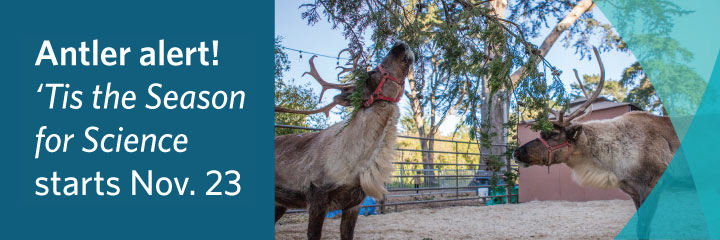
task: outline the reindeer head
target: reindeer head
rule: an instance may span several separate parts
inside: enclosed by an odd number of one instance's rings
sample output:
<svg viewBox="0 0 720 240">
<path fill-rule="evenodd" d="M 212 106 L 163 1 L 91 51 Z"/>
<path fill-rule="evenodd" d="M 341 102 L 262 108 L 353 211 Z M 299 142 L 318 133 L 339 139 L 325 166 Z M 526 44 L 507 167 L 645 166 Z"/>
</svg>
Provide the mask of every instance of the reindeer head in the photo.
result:
<svg viewBox="0 0 720 240">
<path fill-rule="evenodd" d="M 403 93 L 405 80 L 411 69 L 414 59 L 414 54 L 404 42 L 398 42 L 393 46 L 388 54 L 378 66 L 368 73 L 369 77 L 365 82 L 365 86 L 362 90 L 364 102 L 364 107 L 368 107 L 377 99 L 398 102 Z"/>
<path fill-rule="evenodd" d="M 593 48 L 597 60 L 600 68 L 600 80 L 596 89 L 590 97 L 585 89 L 575 69 L 575 76 L 586 99 L 584 103 L 572 112 L 566 116 L 564 110 L 560 111 L 549 109 L 555 116 L 553 123 L 553 129 L 549 131 L 542 131 L 539 137 L 519 147 L 514 153 L 515 160 L 526 165 L 549 165 L 566 162 L 582 130 L 582 124 L 578 122 L 592 112 L 592 103 L 596 100 L 600 93 L 604 84 L 605 78 L 604 67 L 597 49 Z"/>
<path fill-rule="evenodd" d="M 321 100 L 325 91 L 331 89 L 336 89 L 342 92 L 333 98 L 333 102 L 319 109 L 306 111 L 290 109 L 277 106 L 275 108 L 275 112 L 283 112 L 303 114 L 325 113 L 328 117 L 331 109 L 337 105 L 348 106 L 352 105 L 349 98 L 355 91 L 360 91 L 363 102 L 363 107 L 369 107 L 374 103 L 378 101 L 391 101 L 398 102 L 403 93 L 405 80 L 412 67 L 414 59 L 414 54 L 406 44 L 402 42 L 397 42 L 391 49 L 388 54 L 379 65 L 369 72 L 366 78 L 358 81 L 364 81 L 363 89 L 356 89 L 355 83 L 339 84 L 329 83 L 322 79 L 315 67 L 314 62 L 315 55 L 309 60 L 312 71 L 304 73 L 312 76 L 319 82 L 322 87 L 320 98 Z M 343 69 L 338 76 L 345 73 L 354 71 L 358 66 L 359 58 L 351 53 L 352 57 L 350 61 L 353 67 L 338 67 Z M 344 50 L 339 53 L 345 52 L 350 50 Z"/>
</svg>

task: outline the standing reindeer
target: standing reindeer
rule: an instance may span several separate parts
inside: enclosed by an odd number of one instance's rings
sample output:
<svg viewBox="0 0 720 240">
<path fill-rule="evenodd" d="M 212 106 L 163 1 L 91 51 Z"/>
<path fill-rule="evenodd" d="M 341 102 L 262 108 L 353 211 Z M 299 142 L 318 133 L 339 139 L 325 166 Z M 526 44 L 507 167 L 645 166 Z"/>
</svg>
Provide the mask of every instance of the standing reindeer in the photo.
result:
<svg viewBox="0 0 720 240">
<path fill-rule="evenodd" d="M 669 118 L 656 116 L 643 112 L 630 112 L 612 119 L 578 122 L 592 111 L 592 103 L 600 95 L 605 79 L 604 68 L 597 49 L 593 49 L 601 70 L 599 84 L 590 97 L 583 87 L 576 70 L 575 75 L 588 101 L 566 116 L 564 112 L 552 110 L 557 119 L 553 124 L 553 130 L 541 132 L 541 137 L 527 143 L 517 149 L 514 154 L 516 160 L 527 165 L 549 165 L 564 163 L 573 170 L 573 179 L 581 185 L 602 188 L 618 188 L 630 195 L 638 209 L 644 202 L 660 178 L 679 147 L 680 143 Z M 648 221 L 642 221 L 638 226 L 638 236 L 646 239 L 649 233 Z M 654 214 L 655 205 L 648 209 Z"/>
<path fill-rule="evenodd" d="M 320 239 L 325 216 L 328 210 L 342 210 L 341 229 L 341 239 L 352 239 L 360 205 L 367 195 L 381 199 L 386 191 L 384 185 L 389 179 L 393 169 L 391 163 L 395 153 L 396 127 L 399 116 L 398 102 L 403 94 L 405 79 L 411 69 L 414 59 L 413 53 L 405 43 L 396 43 L 386 57 L 374 70 L 370 71 L 362 89 L 355 89 L 355 84 L 332 84 L 325 81 L 320 77 L 314 65 L 314 57 L 310 59 L 311 71 L 307 73 L 314 77 L 322 86 L 322 93 L 329 89 L 339 89 L 342 93 L 335 96 L 332 103 L 320 109 L 309 111 L 302 111 L 276 107 L 276 111 L 303 114 L 313 114 L 322 112 L 328 115 L 330 110 L 337 104 L 350 106 L 348 98 L 354 91 L 361 91 L 363 98 L 363 104 L 352 119 L 344 121 L 318 132 L 279 136 L 275 138 L 275 221 L 281 218 L 288 208 L 309 208 L 309 221 L 307 235 L 308 239 Z M 353 66 L 357 67 L 357 57 Z M 344 68 L 343 72 L 350 71 Z"/>
</svg>

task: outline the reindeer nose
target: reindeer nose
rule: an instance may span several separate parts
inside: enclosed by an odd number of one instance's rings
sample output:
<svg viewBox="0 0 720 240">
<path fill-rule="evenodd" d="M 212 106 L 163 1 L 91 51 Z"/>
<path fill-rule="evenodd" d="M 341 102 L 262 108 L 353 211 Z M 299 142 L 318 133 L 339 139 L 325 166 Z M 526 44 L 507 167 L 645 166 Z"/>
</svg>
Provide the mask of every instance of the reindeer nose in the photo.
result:
<svg viewBox="0 0 720 240">
<path fill-rule="evenodd" d="M 392 48 L 393 50 L 397 48 L 407 49 L 409 48 L 407 44 L 406 43 L 402 41 L 399 41 L 395 43 Z"/>
<path fill-rule="evenodd" d="M 396 43 L 395 43 L 391 49 L 390 52 L 395 55 L 400 55 L 407 54 L 407 52 L 412 52 L 407 44 L 401 41 L 400 41 Z"/>
<path fill-rule="evenodd" d="M 414 61 L 414 54 L 413 52 L 407 44 L 401 41 L 397 41 L 394 45 L 391 50 L 391 54 L 398 57 L 403 60 L 403 61 L 409 65 L 412 65 Z"/>
</svg>

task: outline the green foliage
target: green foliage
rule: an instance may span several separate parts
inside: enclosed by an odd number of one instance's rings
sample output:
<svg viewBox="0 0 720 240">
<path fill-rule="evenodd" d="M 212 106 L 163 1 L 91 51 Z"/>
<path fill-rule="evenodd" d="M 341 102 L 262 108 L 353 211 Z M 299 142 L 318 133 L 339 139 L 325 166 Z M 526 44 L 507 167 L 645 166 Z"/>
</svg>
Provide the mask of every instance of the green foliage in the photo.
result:
<svg viewBox="0 0 720 240">
<path fill-rule="evenodd" d="M 628 85 L 637 82 L 637 86 L 628 93 L 626 100 L 633 103 L 642 108 L 651 112 L 657 112 L 664 113 L 663 105 L 659 98 L 656 96 L 656 92 L 654 86 L 650 82 L 649 78 L 645 74 L 639 62 L 638 61 L 623 71 L 622 79 L 619 82 L 623 85 Z"/>
<path fill-rule="evenodd" d="M 537 56 L 537 48 L 526 40 L 519 26 L 494 16 L 486 4 L 461 1 L 451 3 L 443 1 L 388 1 L 317 0 L 311 3 L 300 5 L 306 11 L 301 15 L 310 25 L 320 21 L 323 14 L 334 27 L 342 28 L 351 48 L 357 53 L 364 45 L 364 32 L 371 29 L 372 52 L 382 55 L 391 44 L 398 40 L 405 41 L 414 51 L 418 60 L 415 70 L 416 81 L 427 81 L 425 72 L 428 68 L 420 67 L 426 61 L 435 61 L 444 77 L 445 83 L 437 86 L 443 90 L 441 95 L 436 96 L 440 104 L 451 105 L 461 89 L 469 89 L 459 112 L 465 116 L 465 122 L 471 126 L 479 126 L 479 111 L 474 107 L 481 105 L 482 95 L 483 78 L 493 94 L 501 89 L 515 89 L 517 94 L 523 96 L 530 105 L 542 111 L 550 99 L 560 103 L 567 101 L 565 91 L 556 75 L 549 82 L 536 66 L 554 69 L 550 64 Z M 522 66 L 526 68 L 523 84 L 516 88 L 509 79 L 510 72 Z"/>
<path fill-rule="evenodd" d="M 293 81 L 288 82 L 290 83 L 281 82 L 281 84 L 276 84 L 275 97 L 275 101 L 276 105 L 282 106 L 287 108 L 305 110 L 311 110 L 319 107 L 318 105 L 319 100 L 317 96 L 314 96 L 313 90 L 307 85 L 295 85 Z M 325 115 L 308 115 L 284 113 L 276 113 L 275 118 L 275 123 L 279 125 L 288 125 L 305 127 L 322 128 L 326 127 Z M 283 135 L 303 132 L 304 131 L 281 128 L 276 128 L 276 135 Z"/>
<path fill-rule="evenodd" d="M 367 79 L 369 79 L 369 75 L 367 71 L 367 67 L 360 67 L 352 72 L 348 78 L 355 83 L 355 87 L 356 91 L 353 92 L 348 98 L 351 104 L 352 108 L 351 117 L 354 117 L 357 112 L 362 106 L 364 102 L 363 91 L 361 90 L 365 88 Z"/>
<path fill-rule="evenodd" d="M 285 53 L 282 47 L 282 37 L 276 35 L 275 42 L 274 52 L 275 60 L 275 65 L 274 77 L 276 85 L 280 82 L 282 82 L 283 77 L 285 72 L 290 69 L 290 62 L 287 53 Z"/>
<path fill-rule="evenodd" d="M 561 73 L 540 56 L 537 47 L 527 41 L 528 37 L 537 38 L 545 28 L 552 27 L 568 14 L 577 1 L 514 0 L 508 1 L 508 19 L 498 19 L 486 1 L 402 0 L 390 1 L 315 0 L 300 7 L 304 10 L 302 17 L 311 25 L 325 18 L 336 28 L 341 29 L 354 52 L 361 52 L 366 41 L 363 37 L 370 30 L 370 49 L 365 57 L 382 56 L 395 41 L 404 40 L 413 50 L 417 59 L 413 74 L 408 80 L 421 100 L 420 108 L 423 112 L 435 107 L 444 116 L 459 101 L 456 111 L 463 117 L 462 124 L 466 126 L 466 136 L 484 148 L 492 148 L 490 139 L 503 133 L 492 132 L 498 127 L 482 121 L 489 118 L 481 114 L 485 104 L 494 104 L 485 100 L 499 93 L 504 94 L 502 100 L 510 102 L 512 109 L 522 116 L 535 119 L 532 130 L 549 130 L 553 126 L 548 120 L 548 108 L 567 108 L 571 97 L 558 77 Z M 697 76 L 682 64 L 666 65 L 662 72 L 644 73 L 637 63 L 629 67 L 621 80 L 606 82 L 604 94 L 614 99 L 634 102 L 643 108 L 655 111 L 662 106 L 645 74 L 669 74 L 674 77 L 686 77 L 695 85 Z M 594 44 L 603 52 L 614 50 L 623 52 L 628 50 L 628 46 L 609 23 L 599 22 L 591 12 L 586 12 L 564 32 L 560 40 L 565 48 L 573 47 L 581 59 L 592 59 L 591 49 Z M 670 32 L 666 27 L 670 17 L 688 13 L 667 1 L 649 1 L 627 10 L 629 18 L 636 11 L 641 11 L 648 17 L 646 27 L 660 33 Z M 636 38 L 632 41 L 653 41 L 657 44 L 667 44 L 669 51 L 648 53 L 671 57 L 690 57 L 688 52 L 676 46 L 672 40 L 655 35 Z M 501 155 L 485 158 L 489 169 L 502 169 Z M 693 102 L 700 99 L 689 93 L 676 95 L 674 101 Z M 418 130 L 411 118 L 403 118 L 401 122 L 405 130 Z M 524 69 L 519 82 L 512 82 L 509 74 L 520 68 Z M 502 175 L 509 180 L 517 176 L 517 172 L 507 171 Z M 587 76 L 588 88 L 594 88 L 595 77 Z M 591 37 L 598 35 L 600 43 L 591 43 Z M 512 117 L 510 123 L 517 123 L 519 117 Z M 423 121 L 437 121 L 423 116 Z M 523 107 L 517 106 L 514 102 L 523 102 Z M 516 139 L 509 139 L 510 145 L 515 144 Z M 507 158 L 514 147 L 508 147 Z"/>
<path fill-rule="evenodd" d="M 625 6 L 614 17 L 625 21 L 619 21 L 615 27 L 624 33 L 624 40 L 633 47 L 633 54 L 642 62 L 643 68 L 637 62 L 626 69 L 620 82 L 626 86 L 633 86 L 627 98 L 631 101 L 650 111 L 666 113 L 664 106 L 672 106 L 672 109 L 666 109 L 676 115 L 682 115 L 693 114 L 704 92 L 696 89 L 704 89 L 706 84 L 696 72 L 685 64 L 693 58 L 692 53 L 679 45 L 678 41 L 670 37 L 673 27 L 673 18 L 691 13 L 691 11 L 682 9 L 671 1 L 664 0 L 656 1 L 616 0 L 608 0 L 609 4 Z M 659 86 L 664 86 L 659 89 L 650 84 L 651 79 Z M 660 101 L 656 94 L 663 97 L 664 105 Z M 627 24 L 635 22 L 643 22 L 643 24 Z M 644 69 L 653 69 L 650 73 Z"/>
<path fill-rule="evenodd" d="M 292 81 L 284 81 L 283 76 L 284 72 L 288 71 L 290 62 L 287 57 L 287 54 L 283 51 L 281 43 L 281 37 L 275 37 L 275 104 L 287 108 L 303 110 L 310 110 L 318 107 L 319 99 L 313 93 L 312 89 L 307 85 L 297 85 Z M 282 125 L 288 125 L 308 127 L 324 128 L 327 124 L 324 116 L 320 116 L 316 115 L 310 116 L 298 114 L 282 113 L 276 113 L 275 118 L 275 124 Z M 276 128 L 275 132 L 276 136 L 288 134 L 299 133 L 303 131 L 297 130 L 281 128 Z"/>
<path fill-rule="evenodd" d="M 350 46 L 357 53 L 364 45 L 364 32 L 371 29 L 372 52 L 380 56 L 397 40 L 405 41 L 413 50 L 417 60 L 412 77 L 408 79 L 412 91 L 421 102 L 413 107 L 420 111 L 431 111 L 427 116 L 419 116 L 431 126 L 442 121 L 449 111 L 457 107 L 458 113 L 464 116 L 463 124 L 469 126 L 467 136 L 485 149 L 492 147 L 489 139 L 502 133 L 492 132 L 489 124 L 483 124 L 482 120 L 488 117 L 481 114 L 484 99 L 492 96 L 502 90 L 510 90 L 533 111 L 540 112 L 537 126 L 548 127 L 547 107 L 563 106 L 568 100 L 564 87 L 557 74 L 552 74 L 549 80 L 545 72 L 559 72 L 540 56 L 537 48 L 525 39 L 523 26 L 497 17 L 488 5 L 472 1 L 386 1 L 318 0 L 300 6 L 306 10 L 302 16 L 310 25 L 320 20 L 322 13 L 335 28 L 342 28 Z M 505 165 L 499 156 L 489 156 L 483 162 L 491 172 L 501 171 Z M 520 83 L 515 85 L 510 78 L 510 74 L 519 67 L 524 68 Z M 406 121 L 407 129 L 421 130 Z M 434 161 L 444 161 L 442 153 Z M 435 110 L 440 112 L 435 119 Z"/>
<path fill-rule="evenodd" d="M 408 115 L 404 115 L 399 118 L 400 127 L 400 131 L 410 134 L 417 133 L 417 125 L 415 121 L 412 116 Z"/>
<path fill-rule="evenodd" d="M 346 98 L 350 103 L 349 110 L 348 114 L 348 109 L 343 109 L 343 113 L 347 116 L 349 115 L 349 118 L 337 134 L 340 134 L 344 129 L 353 119 L 361 108 L 365 100 L 364 98 L 362 89 L 365 89 L 366 82 L 369 78 L 369 75 L 367 71 L 367 67 L 363 65 L 343 78 L 342 82 L 347 82 L 351 81 L 354 83 L 356 91 L 354 91 Z"/>
</svg>

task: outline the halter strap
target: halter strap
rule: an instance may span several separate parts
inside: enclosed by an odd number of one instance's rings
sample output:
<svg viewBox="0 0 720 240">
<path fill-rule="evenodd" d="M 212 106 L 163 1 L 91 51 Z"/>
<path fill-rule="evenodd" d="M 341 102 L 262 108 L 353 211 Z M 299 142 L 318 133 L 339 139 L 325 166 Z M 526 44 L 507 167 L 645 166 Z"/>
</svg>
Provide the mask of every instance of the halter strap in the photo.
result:
<svg viewBox="0 0 720 240">
<path fill-rule="evenodd" d="M 543 138 L 539 137 L 537 139 L 544 145 L 547 150 L 548 158 L 547 166 L 549 167 L 552 163 L 552 153 L 555 151 L 560 149 L 564 147 L 567 147 L 569 151 L 571 150 L 572 146 L 572 144 L 568 141 L 565 142 L 561 144 L 553 146 L 550 146 Z"/>
<path fill-rule="evenodd" d="M 377 100 L 383 100 L 393 102 L 399 102 L 402 97 L 404 90 L 404 82 L 398 80 L 390 74 L 384 69 L 382 65 L 378 65 L 378 69 L 382 75 L 382 78 L 379 84 L 374 91 L 368 100 L 363 103 L 363 107 L 368 107 L 373 104 Z M 396 97 L 389 97 L 382 94 L 382 88 L 388 79 L 394 82 L 399 85 L 401 89 Z"/>
</svg>

